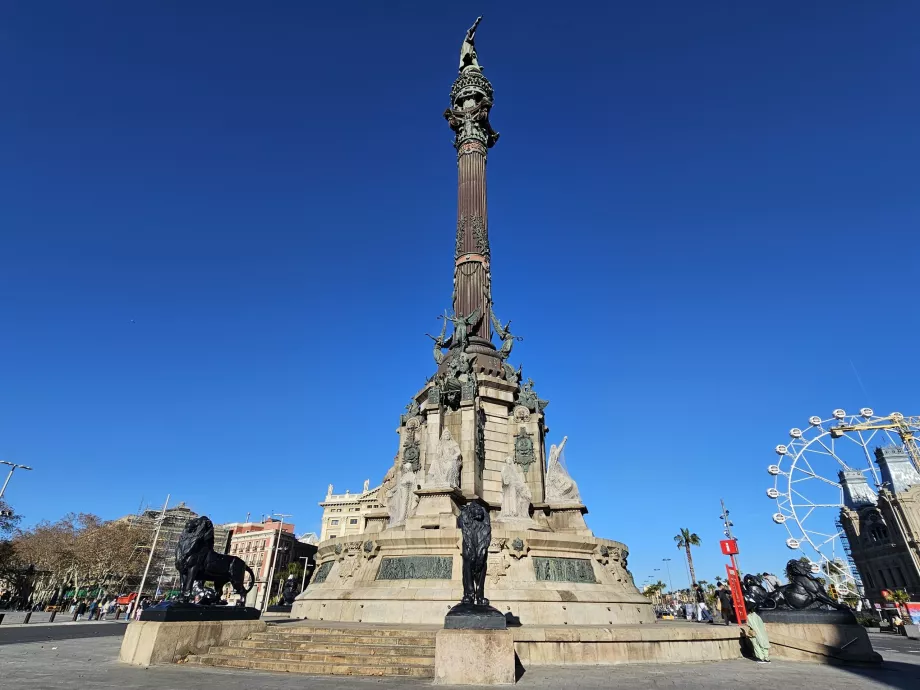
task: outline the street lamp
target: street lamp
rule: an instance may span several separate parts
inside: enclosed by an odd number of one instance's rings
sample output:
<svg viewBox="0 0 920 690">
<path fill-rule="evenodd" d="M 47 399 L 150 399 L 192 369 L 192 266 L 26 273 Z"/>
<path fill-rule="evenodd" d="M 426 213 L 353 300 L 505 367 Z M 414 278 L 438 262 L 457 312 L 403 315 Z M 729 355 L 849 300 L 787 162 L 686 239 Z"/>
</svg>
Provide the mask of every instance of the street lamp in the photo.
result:
<svg viewBox="0 0 920 690">
<path fill-rule="evenodd" d="M 264 596 L 261 609 L 263 613 L 266 611 L 270 597 L 271 589 L 277 562 L 280 544 L 282 537 L 284 522 L 284 518 L 293 516 L 290 514 L 272 514 L 280 518 L 280 522 L 277 539 L 275 541 L 275 545 L 274 554 L 267 582 L 265 595 Z"/>
<path fill-rule="evenodd" d="M 0 464 L 9 465 L 11 468 L 2 487 L 0 490 L 0 498 L 1 500 L 12 476 L 15 469 L 33 470 L 32 467 L 20 464 L 16 464 L 11 462 L 5 461 L 0 461 Z"/>
<path fill-rule="evenodd" d="M 674 591 L 672 581 L 669 568 L 669 562 L 673 559 L 667 558 L 663 558 L 662 560 L 666 565 L 668 576 L 669 588 L 673 597 Z"/>
<path fill-rule="evenodd" d="M 310 558 L 310 556 L 303 556 L 298 559 L 304 561 L 303 568 L 303 573 L 301 593 L 305 590 L 305 586 L 306 570 L 307 562 Z"/>
</svg>

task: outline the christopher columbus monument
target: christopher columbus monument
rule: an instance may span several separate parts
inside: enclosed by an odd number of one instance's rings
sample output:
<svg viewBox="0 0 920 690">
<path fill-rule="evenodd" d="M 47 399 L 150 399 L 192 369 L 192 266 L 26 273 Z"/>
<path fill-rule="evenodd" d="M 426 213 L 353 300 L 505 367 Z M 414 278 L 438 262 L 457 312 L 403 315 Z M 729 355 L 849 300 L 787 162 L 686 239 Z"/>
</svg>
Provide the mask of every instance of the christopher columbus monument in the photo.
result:
<svg viewBox="0 0 920 690">
<path fill-rule="evenodd" d="M 292 616 L 311 620 L 439 624 L 463 595 L 461 539 L 456 520 L 462 506 L 474 501 L 487 509 L 493 530 L 488 547 L 486 594 L 498 611 L 518 617 L 524 625 L 600 625 L 655 622 L 650 602 L 639 593 L 627 568 L 627 545 L 595 536 L 585 523 L 586 508 L 562 458 L 565 439 L 547 449 L 546 400 L 542 400 L 520 366 L 511 365 L 512 347 L 521 340 L 497 314 L 492 301 L 490 231 L 488 218 L 486 172 L 488 155 L 500 138 L 490 121 L 495 95 L 475 49 L 478 21 L 468 30 L 460 51 L 459 69 L 444 116 L 453 133 L 458 173 L 458 204 L 455 230 L 445 222 L 443 248 L 454 253 L 452 310 L 443 314 L 433 332 L 433 373 L 424 387 L 415 392 L 400 419 L 398 452 L 379 489 L 375 509 L 366 514 L 365 532 L 327 540 L 319 545 L 316 570 L 309 588 L 295 600 Z M 591 460 L 574 458 L 572 468 L 588 466 Z"/>
</svg>

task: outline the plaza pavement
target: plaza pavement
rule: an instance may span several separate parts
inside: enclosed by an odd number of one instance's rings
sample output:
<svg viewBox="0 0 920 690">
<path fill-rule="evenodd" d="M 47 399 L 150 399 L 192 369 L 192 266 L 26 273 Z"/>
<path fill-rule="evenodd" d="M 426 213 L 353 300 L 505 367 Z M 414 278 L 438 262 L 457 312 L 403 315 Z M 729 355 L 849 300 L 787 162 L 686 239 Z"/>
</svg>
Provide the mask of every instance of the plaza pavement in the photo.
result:
<svg viewBox="0 0 920 690">
<path fill-rule="evenodd" d="M 430 687 L 430 681 L 394 678 L 387 679 L 307 676 L 204 668 L 181 665 L 145 668 L 126 666 L 116 661 L 124 624 L 106 622 L 44 626 L 10 626 L 0 638 L 0 686 L 24 690 L 101 690 L 110 689 L 166 690 L 279 690 L 399 688 Z M 834 667 L 803 663 L 773 661 L 769 666 L 741 660 L 731 662 L 649 665 L 557 667 L 531 667 L 516 685 L 520 688 L 599 688 L 717 690 L 752 688 L 759 690 L 804 690 L 811 687 L 838 690 L 886 688 L 920 689 L 920 642 L 883 634 L 873 634 L 873 644 L 886 660 L 880 668 Z M 26 636 L 39 635 L 41 640 Z"/>
</svg>

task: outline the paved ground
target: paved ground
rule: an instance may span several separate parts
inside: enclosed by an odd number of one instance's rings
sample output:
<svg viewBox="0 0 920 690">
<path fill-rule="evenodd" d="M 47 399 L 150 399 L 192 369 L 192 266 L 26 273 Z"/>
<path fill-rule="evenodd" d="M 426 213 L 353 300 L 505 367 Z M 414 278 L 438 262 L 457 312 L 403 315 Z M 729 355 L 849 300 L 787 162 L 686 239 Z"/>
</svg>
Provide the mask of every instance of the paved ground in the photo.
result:
<svg viewBox="0 0 920 690">
<path fill-rule="evenodd" d="M 430 687 L 428 682 L 415 680 L 331 678 L 172 666 L 143 669 L 121 665 L 116 661 L 122 628 L 118 624 L 86 623 L 43 626 L 46 640 L 9 643 L 0 649 L 0 676 L 3 686 L 24 690 L 103 690 L 107 689 L 168 690 L 299 690 L 307 689 L 362 690 L 373 687 L 384 688 Z M 920 643 L 891 635 L 873 635 L 873 643 L 887 661 L 882 667 L 869 669 L 829 667 L 803 663 L 781 662 L 761 665 L 746 661 L 668 665 L 637 665 L 610 667 L 533 668 L 525 673 L 517 688 L 628 688 L 632 690 L 672 689 L 699 690 L 735 690 L 748 687 L 759 687 L 768 690 L 780 688 L 832 688 L 836 690 L 879 688 L 920 689 Z M 26 630 L 10 626 L 9 632 Z"/>
</svg>

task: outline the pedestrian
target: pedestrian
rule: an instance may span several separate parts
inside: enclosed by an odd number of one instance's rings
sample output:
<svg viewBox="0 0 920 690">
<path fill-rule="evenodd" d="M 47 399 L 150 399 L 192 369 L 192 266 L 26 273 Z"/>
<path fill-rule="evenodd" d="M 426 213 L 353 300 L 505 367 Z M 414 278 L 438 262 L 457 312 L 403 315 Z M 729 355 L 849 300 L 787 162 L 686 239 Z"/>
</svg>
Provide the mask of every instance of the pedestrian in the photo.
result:
<svg viewBox="0 0 920 690">
<path fill-rule="evenodd" d="M 765 591 L 769 594 L 775 591 L 775 587 L 773 583 L 770 579 L 771 577 L 768 572 L 764 572 L 761 577 L 761 584 Z"/>
<path fill-rule="evenodd" d="M 705 601 L 705 594 L 701 586 L 697 583 L 694 587 L 694 591 L 696 602 L 696 616 L 697 622 L 702 622 L 706 619 L 708 612 L 708 608 Z"/>
<path fill-rule="evenodd" d="M 85 600 L 81 600 L 77 606 L 76 609 L 77 620 L 83 620 L 85 614 L 87 609 L 87 605 Z"/>
<path fill-rule="evenodd" d="M 748 626 L 745 631 L 746 636 L 750 641 L 755 658 L 758 663 L 770 663 L 770 657 L 769 652 L 770 648 L 770 644 L 766 628 L 763 621 L 756 612 L 750 612 L 747 616 L 747 622 Z"/>
<path fill-rule="evenodd" d="M 88 620 L 90 621 L 94 620 L 98 605 L 97 601 L 93 600 L 90 604 L 88 608 Z"/>
<path fill-rule="evenodd" d="M 728 588 L 725 583 L 719 582 L 718 585 L 717 598 L 720 605 L 720 609 L 723 619 L 725 625 L 730 625 L 731 620 L 731 612 L 733 608 L 732 596 Z"/>
<path fill-rule="evenodd" d="M 781 585 L 780 581 L 774 574 L 766 573 L 764 575 L 764 580 L 769 583 L 774 591 L 778 591 Z"/>
</svg>

